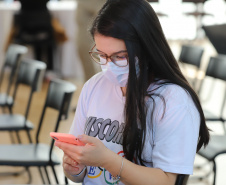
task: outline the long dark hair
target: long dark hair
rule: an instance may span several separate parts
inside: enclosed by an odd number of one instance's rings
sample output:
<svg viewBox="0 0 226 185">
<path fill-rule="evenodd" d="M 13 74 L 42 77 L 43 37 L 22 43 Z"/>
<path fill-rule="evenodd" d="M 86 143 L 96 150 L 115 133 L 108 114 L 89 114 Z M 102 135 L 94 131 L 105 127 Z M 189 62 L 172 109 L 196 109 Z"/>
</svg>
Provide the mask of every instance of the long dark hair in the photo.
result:
<svg viewBox="0 0 226 185">
<path fill-rule="evenodd" d="M 177 84 L 186 90 L 191 96 L 200 114 L 200 124 L 199 137 L 197 151 L 203 146 L 207 145 L 209 140 L 209 133 L 205 121 L 204 115 L 198 97 L 185 78 L 182 74 L 167 42 L 156 14 L 148 2 L 144 0 L 108 0 L 102 8 L 94 21 L 90 31 L 93 37 L 96 33 L 124 40 L 127 48 L 129 60 L 129 76 L 126 93 L 125 116 L 125 126 L 123 136 L 123 148 L 126 158 L 131 161 L 136 157 L 143 166 L 144 162 L 141 156 L 144 145 L 146 133 L 146 116 L 145 97 L 148 96 L 153 99 L 154 93 L 147 92 L 149 85 L 158 79 L 165 80 L 161 85 L 168 83 Z M 136 58 L 140 59 L 139 60 L 140 73 L 137 78 L 135 67 Z"/>
</svg>

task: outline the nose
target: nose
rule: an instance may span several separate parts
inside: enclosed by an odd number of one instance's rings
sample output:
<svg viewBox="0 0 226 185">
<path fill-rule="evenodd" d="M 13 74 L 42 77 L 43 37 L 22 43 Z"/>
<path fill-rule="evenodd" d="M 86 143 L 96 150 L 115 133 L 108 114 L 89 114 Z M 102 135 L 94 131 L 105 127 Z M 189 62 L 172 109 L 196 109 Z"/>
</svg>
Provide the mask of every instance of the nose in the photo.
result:
<svg viewBox="0 0 226 185">
<path fill-rule="evenodd" d="M 109 57 L 107 57 L 107 62 L 112 62 L 111 58 Z"/>
</svg>

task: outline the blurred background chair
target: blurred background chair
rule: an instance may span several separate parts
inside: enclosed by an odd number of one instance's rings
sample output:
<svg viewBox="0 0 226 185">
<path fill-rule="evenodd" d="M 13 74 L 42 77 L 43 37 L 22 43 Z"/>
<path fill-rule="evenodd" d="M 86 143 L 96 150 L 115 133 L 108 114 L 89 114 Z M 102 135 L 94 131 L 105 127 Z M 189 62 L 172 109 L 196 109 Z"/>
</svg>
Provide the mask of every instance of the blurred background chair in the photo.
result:
<svg viewBox="0 0 226 185">
<path fill-rule="evenodd" d="M 33 93 L 41 89 L 45 71 L 47 65 L 43 62 L 30 59 L 23 59 L 19 67 L 16 82 L 12 99 L 15 99 L 20 85 L 25 85 L 29 87 L 30 87 L 30 93 L 28 99 L 27 106 L 24 115 L 18 114 L 0 114 L 0 131 L 10 131 L 12 140 L 13 142 L 12 131 L 15 131 L 17 136 L 18 142 L 21 143 L 21 140 L 18 132 L 22 130 L 26 131 L 30 143 L 32 143 L 31 135 L 30 134 L 30 130 L 32 130 L 34 126 L 33 125 L 28 119 Z"/>
<path fill-rule="evenodd" d="M 214 47 L 218 54 L 226 54 L 226 24 L 220 24 L 218 25 L 214 25 L 204 26 L 202 27 L 207 37 Z"/>
<path fill-rule="evenodd" d="M 47 64 L 47 69 L 52 70 L 53 68 L 53 52 L 55 44 L 54 30 L 52 24 L 52 18 L 46 6 L 46 5 L 49 0 L 19 0 L 21 4 L 21 8 L 14 16 L 13 30 L 12 38 L 12 42 L 20 44 L 32 46 L 35 55 L 35 59 L 38 60 L 45 61 Z"/>
<path fill-rule="evenodd" d="M 39 143 L 42 138 L 41 131 L 49 133 L 53 131 L 57 132 L 61 121 L 67 119 L 70 107 L 70 103 L 73 95 L 76 89 L 76 86 L 69 82 L 64 81 L 55 79 L 50 82 L 44 107 L 43 108 L 40 120 L 38 127 L 36 131 L 36 140 L 35 144 L 22 144 L 4 145 L 0 145 L 0 166 L 19 166 L 26 167 L 28 170 L 29 180 L 28 184 L 30 184 L 32 179 L 31 180 L 31 175 L 28 168 L 32 166 L 38 167 L 43 183 L 43 184 L 47 184 L 44 179 L 41 167 L 43 167 L 45 171 L 46 176 L 48 180 L 48 184 L 51 184 L 48 172 L 46 167 L 50 166 L 55 178 L 56 184 L 59 184 L 58 178 L 54 166 L 58 165 L 62 162 L 53 151 L 54 141 L 50 136 L 49 139 L 49 144 Z M 53 126 L 54 129 L 51 130 L 52 126 L 48 126 L 49 130 L 48 132 L 45 128 L 43 131 L 44 124 L 49 124 L 44 122 L 44 118 L 46 114 L 48 108 L 58 111 L 57 121 Z"/>
<path fill-rule="evenodd" d="M 221 122 L 222 124 L 223 130 L 226 135 L 225 123 L 226 119 L 225 119 L 223 114 L 224 112 L 225 103 L 226 99 L 226 55 L 217 55 L 219 56 L 212 57 L 210 58 L 206 72 L 205 77 L 202 82 L 200 87 L 199 94 L 201 96 L 202 91 L 209 92 L 211 92 L 211 89 L 214 89 L 214 86 L 211 86 L 209 90 L 206 88 L 204 88 L 205 79 L 208 78 L 212 78 L 213 82 L 215 82 L 218 80 L 222 81 L 224 84 L 224 93 L 223 99 L 219 105 L 219 107 L 215 107 L 215 111 L 216 109 L 219 111 L 218 114 L 216 114 L 212 111 L 207 110 L 204 106 L 203 108 L 206 121 L 217 122 Z M 210 96 L 214 93 L 210 94 L 207 95 Z M 207 98 L 210 99 L 210 98 L 211 97 Z"/>
<path fill-rule="evenodd" d="M 212 170 L 205 175 L 204 178 L 206 178 L 213 173 L 213 183 L 211 184 L 215 185 L 216 183 L 217 170 L 216 159 L 219 155 L 224 154 L 226 154 L 226 136 L 224 135 L 211 135 L 211 138 L 209 144 L 205 147 L 207 148 L 201 148 L 201 150 L 197 153 L 204 158 L 210 163 L 212 163 Z"/>
<path fill-rule="evenodd" d="M 179 57 L 179 62 L 181 63 L 186 77 L 191 84 L 194 89 L 196 90 L 198 89 L 197 84 L 198 80 L 198 76 L 200 69 L 201 62 L 204 50 L 204 48 L 200 46 L 190 45 L 185 45 L 185 44 L 181 46 L 181 49 Z M 191 78 L 191 77 L 188 73 L 187 67 L 189 67 L 185 65 L 188 65 L 194 67 L 195 71 L 195 73 L 194 78 Z"/>
<path fill-rule="evenodd" d="M 2 67 L 0 77 L 0 105 L 3 109 L 3 113 L 6 106 L 8 108 L 10 113 L 12 113 L 12 108 L 14 101 L 13 97 L 10 94 L 11 89 L 14 84 L 15 80 L 16 73 L 22 57 L 27 51 L 27 49 L 26 47 L 21 45 L 11 44 L 8 48 L 6 53 L 5 60 Z M 3 81 L 6 77 L 8 78 L 5 92 L 1 91 L 3 90 Z"/>
</svg>

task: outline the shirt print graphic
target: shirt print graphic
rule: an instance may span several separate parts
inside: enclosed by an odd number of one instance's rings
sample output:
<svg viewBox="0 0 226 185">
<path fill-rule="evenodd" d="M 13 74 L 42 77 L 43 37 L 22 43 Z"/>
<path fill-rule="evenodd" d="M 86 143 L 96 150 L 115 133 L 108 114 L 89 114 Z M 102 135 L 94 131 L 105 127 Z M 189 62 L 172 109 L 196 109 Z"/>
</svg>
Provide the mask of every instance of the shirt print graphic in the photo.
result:
<svg viewBox="0 0 226 185">
<path fill-rule="evenodd" d="M 116 145 L 122 145 L 123 139 L 123 131 L 125 124 L 123 123 L 120 124 L 117 120 L 112 121 L 111 119 L 106 119 L 93 117 L 89 117 L 86 122 L 85 129 L 85 134 L 93 137 L 97 137 L 101 140 L 105 139 L 108 143 L 112 143 Z M 113 178 L 111 174 L 103 168 L 101 167 L 94 167 L 90 166 L 89 168 L 88 166 L 88 178 L 95 179 L 99 177 L 104 177 L 105 183 L 109 184 L 113 184 Z M 123 157 L 124 157 L 124 152 L 122 151 L 122 147 L 118 147 L 121 148 L 117 153 L 119 155 Z"/>
</svg>

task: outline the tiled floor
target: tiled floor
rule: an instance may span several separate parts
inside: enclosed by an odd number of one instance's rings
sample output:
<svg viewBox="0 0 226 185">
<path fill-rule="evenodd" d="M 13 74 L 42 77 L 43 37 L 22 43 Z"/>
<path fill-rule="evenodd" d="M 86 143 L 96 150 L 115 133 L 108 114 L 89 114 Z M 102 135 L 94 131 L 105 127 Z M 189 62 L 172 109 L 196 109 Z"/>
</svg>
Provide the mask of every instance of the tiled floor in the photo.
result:
<svg viewBox="0 0 226 185">
<path fill-rule="evenodd" d="M 41 112 L 42 107 L 45 100 L 45 96 L 47 87 L 47 82 L 45 82 L 42 91 L 35 94 L 34 99 L 31 106 L 29 118 L 36 126 L 38 123 Z M 21 168 L 4 167 L 0 166 L 0 184 L 26 184 L 28 180 L 27 172 L 17 176 L 8 176 L 3 173 L 10 172 L 20 171 L 24 169 Z M 68 120 L 62 122 L 59 131 L 62 132 L 68 132 L 71 123 L 73 118 L 74 113 L 73 108 L 75 108 L 76 104 L 82 85 L 81 81 L 74 79 L 67 79 L 77 85 L 78 89 L 73 98 L 72 104 L 72 108 Z M 217 181 L 216 185 L 226 185 L 226 178 L 225 174 L 226 168 L 226 155 L 222 155 L 217 158 Z M 29 90 L 24 87 L 20 87 L 24 90 L 19 90 L 17 97 L 18 97 L 14 108 L 14 112 L 19 113 L 24 113 L 24 103 L 27 99 L 28 95 L 26 94 Z M 213 48 L 207 40 L 200 40 L 192 43 L 201 45 L 205 47 L 205 51 L 203 59 L 203 63 L 202 68 L 205 69 L 206 63 L 210 55 L 215 55 L 215 52 Z M 196 177 L 204 172 L 196 169 L 194 171 L 194 175 L 190 177 L 188 185 L 211 185 L 212 180 L 212 176 L 202 181 L 198 181 Z M 188 41 L 169 41 L 171 47 L 174 53 L 176 58 L 179 56 L 180 48 L 181 43 L 188 43 Z M 30 168 L 32 175 L 32 180 L 31 184 L 42 184 L 38 169 L 34 168 Z M 0 144 L 9 144 L 11 143 L 9 135 L 7 132 L 0 132 Z M 210 109 L 215 109 L 219 103 L 211 99 L 202 103 L 204 106 Z M 211 134 L 222 134 L 222 130 L 221 125 L 208 123 L 210 127 L 214 132 Z M 64 177 L 62 167 L 58 165 L 57 169 L 57 173 L 59 177 L 60 184 L 64 184 Z M 45 119 L 46 122 L 53 122 L 54 115 L 56 115 L 54 111 L 49 111 L 48 115 Z M 195 165 L 205 163 L 205 162 L 201 157 L 197 156 L 195 161 Z M 43 134 L 42 142 L 45 142 L 51 139 L 47 133 Z M 22 132 L 21 135 L 23 138 L 23 143 L 28 143 L 25 133 Z M 63 154 L 59 149 L 55 148 L 55 150 L 61 158 Z M 192 76 L 193 70 L 189 68 L 189 75 Z M 223 84 L 218 83 L 219 88 L 223 89 Z M 55 182 L 52 175 L 50 177 L 53 182 Z M 220 91 L 216 91 L 215 94 L 219 94 Z M 201 98 L 204 97 L 205 93 L 204 91 Z M 32 134 L 33 138 L 35 133 L 33 130 Z M 205 169 L 208 169 L 208 165 L 206 165 Z M 48 169 L 51 175 L 51 169 Z M 71 185 L 75 183 L 70 182 Z"/>
</svg>

